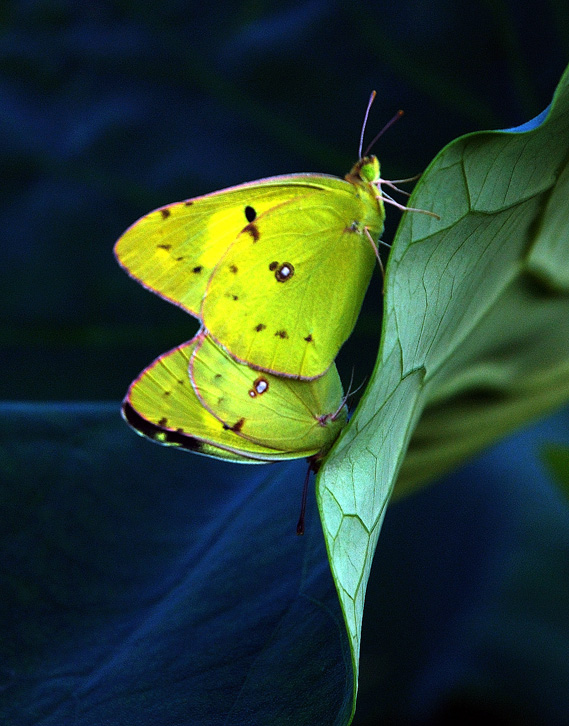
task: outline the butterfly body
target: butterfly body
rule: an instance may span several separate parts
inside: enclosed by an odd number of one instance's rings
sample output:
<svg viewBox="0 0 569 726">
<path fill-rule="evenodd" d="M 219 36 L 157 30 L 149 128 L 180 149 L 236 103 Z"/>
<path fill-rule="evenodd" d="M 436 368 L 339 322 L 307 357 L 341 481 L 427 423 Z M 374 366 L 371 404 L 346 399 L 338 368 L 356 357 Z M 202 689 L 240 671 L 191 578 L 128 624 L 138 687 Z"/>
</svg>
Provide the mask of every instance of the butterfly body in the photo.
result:
<svg viewBox="0 0 569 726">
<path fill-rule="evenodd" d="M 375 156 L 358 160 L 345 179 L 319 174 L 298 174 L 264 179 L 162 207 L 140 219 L 124 233 L 115 246 L 116 257 L 129 274 L 150 289 L 199 318 L 214 339 L 238 361 L 280 376 L 311 379 L 322 375 L 328 369 L 355 324 L 375 263 L 375 253 L 370 240 L 377 240 L 383 230 L 384 206 L 378 189 L 380 168 Z"/>
</svg>

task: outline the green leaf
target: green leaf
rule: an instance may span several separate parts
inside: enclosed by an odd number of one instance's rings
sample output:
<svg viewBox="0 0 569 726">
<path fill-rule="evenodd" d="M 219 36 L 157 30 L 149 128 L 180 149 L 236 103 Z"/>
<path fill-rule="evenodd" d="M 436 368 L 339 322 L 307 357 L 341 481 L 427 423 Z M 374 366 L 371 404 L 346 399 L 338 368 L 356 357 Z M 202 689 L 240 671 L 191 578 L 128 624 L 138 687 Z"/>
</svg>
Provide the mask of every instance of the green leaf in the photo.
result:
<svg viewBox="0 0 569 726">
<path fill-rule="evenodd" d="M 510 430 L 569 399 L 569 204 L 569 72 L 565 71 L 549 111 L 519 129 L 469 134 L 450 143 L 432 162 L 416 187 L 408 206 L 437 212 L 440 220 L 421 214 L 406 213 L 400 224 L 386 271 L 384 317 L 380 352 L 372 379 L 353 419 L 320 474 L 316 488 L 330 561 L 352 646 L 356 690 L 362 616 L 366 585 L 387 502 L 393 491 L 400 496 L 437 477 Z"/>
</svg>

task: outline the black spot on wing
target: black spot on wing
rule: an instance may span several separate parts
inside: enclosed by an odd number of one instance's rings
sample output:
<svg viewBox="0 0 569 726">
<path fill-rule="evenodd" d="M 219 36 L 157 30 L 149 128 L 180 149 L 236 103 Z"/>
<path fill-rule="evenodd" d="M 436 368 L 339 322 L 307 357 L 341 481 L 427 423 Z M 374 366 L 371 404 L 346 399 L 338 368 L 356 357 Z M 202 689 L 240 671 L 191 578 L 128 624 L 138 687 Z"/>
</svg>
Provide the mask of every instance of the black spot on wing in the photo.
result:
<svg viewBox="0 0 569 726">
<path fill-rule="evenodd" d="M 289 262 L 284 262 L 280 264 L 278 261 L 272 261 L 269 265 L 269 270 L 275 273 L 275 277 L 277 281 L 281 282 L 285 282 L 290 279 L 291 279 L 294 274 L 294 266 Z"/>
<path fill-rule="evenodd" d="M 249 397 L 255 398 L 256 396 L 264 394 L 269 388 L 269 383 L 267 379 L 260 375 L 253 383 L 253 387 L 248 391 Z"/>
<path fill-rule="evenodd" d="M 254 327 L 255 331 L 260 332 L 266 329 L 266 325 L 262 323 L 260 323 Z"/>
<path fill-rule="evenodd" d="M 224 424 L 223 427 L 226 430 L 230 430 L 239 433 L 242 429 L 245 422 L 245 418 L 240 418 L 236 423 L 231 426 L 227 424 Z"/>
<path fill-rule="evenodd" d="M 192 271 L 193 273 L 198 274 L 202 272 L 203 268 L 200 264 L 199 266 L 195 266 Z"/>
<path fill-rule="evenodd" d="M 312 334 L 310 334 L 303 339 L 307 342 L 313 342 L 313 339 Z"/>
<path fill-rule="evenodd" d="M 165 251 L 169 251 L 171 249 L 171 245 L 169 244 L 159 244 L 158 243 L 157 248 L 167 250 Z"/>
<path fill-rule="evenodd" d="M 280 337 L 282 339 L 288 339 L 288 334 L 286 330 L 282 329 L 275 332 L 275 336 L 278 337 Z"/>
<path fill-rule="evenodd" d="M 191 200 L 187 200 L 184 202 L 184 206 L 188 207 L 193 205 L 194 202 Z"/>
<path fill-rule="evenodd" d="M 294 266 L 288 262 L 284 262 L 280 265 L 279 265 L 275 272 L 275 277 L 278 282 L 285 282 L 289 280 L 293 277 L 294 273 Z"/>
<path fill-rule="evenodd" d="M 167 427 L 168 423 L 168 419 L 166 417 L 162 417 L 157 423 L 158 426 L 161 427 Z"/>
<path fill-rule="evenodd" d="M 237 266 L 233 264 L 229 266 L 230 271 L 234 274 L 237 274 L 238 270 Z"/>
<path fill-rule="evenodd" d="M 253 240 L 253 242 L 257 242 L 260 236 L 259 230 L 255 224 L 251 223 L 243 228 L 242 232 L 245 233 L 250 234 Z"/>
<path fill-rule="evenodd" d="M 252 207 L 248 205 L 244 208 L 245 216 L 248 222 L 251 223 L 255 220 L 257 215 L 256 210 Z"/>
<path fill-rule="evenodd" d="M 171 213 L 170 209 L 166 208 L 164 208 L 160 210 L 160 214 L 161 213 L 163 219 L 167 219 L 171 214 Z"/>
</svg>

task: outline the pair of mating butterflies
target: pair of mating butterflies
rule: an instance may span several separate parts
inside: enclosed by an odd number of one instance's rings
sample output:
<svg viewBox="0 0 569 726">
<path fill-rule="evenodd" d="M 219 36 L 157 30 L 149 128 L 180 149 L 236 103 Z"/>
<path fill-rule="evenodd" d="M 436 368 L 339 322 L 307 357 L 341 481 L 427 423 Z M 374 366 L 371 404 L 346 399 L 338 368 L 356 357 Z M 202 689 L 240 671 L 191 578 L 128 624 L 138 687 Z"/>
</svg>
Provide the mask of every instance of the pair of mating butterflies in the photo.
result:
<svg viewBox="0 0 569 726">
<path fill-rule="evenodd" d="M 344 179 L 326 175 L 300 174 L 264 179 L 162 207 L 141 218 L 123 234 L 114 247 L 117 259 L 129 274 L 149 289 L 200 319 L 203 327 L 194 339 L 157 358 L 131 385 L 123 404 L 123 416 L 136 431 L 160 443 L 175 445 L 203 454 L 248 463 L 307 457 L 323 457 L 348 419 L 344 396 L 334 359 L 354 327 L 378 254 L 375 242 L 383 232 L 384 211 L 379 162 L 375 156 L 363 156 Z"/>
</svg>

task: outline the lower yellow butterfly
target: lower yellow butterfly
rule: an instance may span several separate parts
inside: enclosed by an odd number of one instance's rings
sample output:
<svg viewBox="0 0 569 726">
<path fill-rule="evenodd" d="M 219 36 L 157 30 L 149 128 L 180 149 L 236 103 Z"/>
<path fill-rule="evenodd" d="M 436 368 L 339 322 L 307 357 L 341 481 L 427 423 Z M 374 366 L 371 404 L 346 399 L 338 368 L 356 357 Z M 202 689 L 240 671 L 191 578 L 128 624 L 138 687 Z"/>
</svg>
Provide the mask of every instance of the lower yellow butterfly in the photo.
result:
<svg viewBox="0 0 569 726">
<path fill-rule="evenodd" d="M 201 331 L 190 341 L 160 356 L 131 384 L 123 403 L 123 417 L 136 431 L 158 443 L 175 446 L 201 454 L 243 463 L 259 463 L 307 457 L 321 458 L 331 447 L 347 420 L 347 411 L 340 379 L 334 363 L 323 376 L 313 381 L 303 381 L 279 377 L 258 371 L 237 362 Z"/>
</svg>

